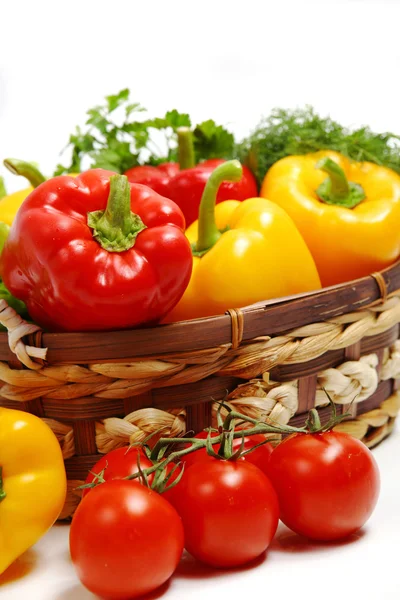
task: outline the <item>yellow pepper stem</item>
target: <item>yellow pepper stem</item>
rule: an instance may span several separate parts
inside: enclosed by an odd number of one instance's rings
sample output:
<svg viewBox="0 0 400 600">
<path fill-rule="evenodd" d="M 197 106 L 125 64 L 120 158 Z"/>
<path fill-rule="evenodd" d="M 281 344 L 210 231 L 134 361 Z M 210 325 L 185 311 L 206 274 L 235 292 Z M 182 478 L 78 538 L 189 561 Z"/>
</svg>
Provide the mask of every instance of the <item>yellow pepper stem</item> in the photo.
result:
<svg viewBox="0 0 400 600">
<path fill-rule="evenodd" d="M 6 498 L 6 494 L 3 487 L 3 472 L 2 474 L 3 468 L 4 467 L 0 466 L 0 502 L 4 500 Z"/>
<path fill-rule="evenodd" d="M 198 232 L 198 240 L 194 250 L 194 254 L 201 255 L 208 251 L 217 242 L 221 235 L 221 233 L 217 227 L 215 217 L 215 207 L 217 194 L 220 186 L 224 181 L 238 182 L 242 178 L 243 170 L 239 161 L 235 160 L 231 160 L 223 163 L 217 167 L 211 174 L 204 189 L 199 209 Z"/>
<path fill-rule="evenodd" d="M 192 132 L 189 127 L 182 127 L 177 128 L 178 146 L 178 157 L 179 165 L 181 170 L 186 169 L 193 168 L 195 165 L 195 158 L 193 140 L 193 136 Z"/>
<path fill-rule="evenodd" d="M 321 183 L 316 192 L 320 200 L 328 204 L 336 205 L 351 209 L 358 205 L 366 196 L 364 191 L 360 184 L 348 181 L 342 168 L 334 161 L 330 157 L 325 157 L 316 164 L 316 168 L 320 169 L 328 174 L 328 178 Z"/>
<path fill-rule="evenodd" d="M 4 164 L 9 171 L 16 175 L 22 176 L 26 178 L 35 189 L 37 187 L 46 180 L 42 173 L 31 163 L 17 159 L 8 158 L 3 161 Z"/>
<path fill-rule="evenodd" d="M 0 200 L 7 195 L 7 193 L 5 185 L 4 178 L 2 177 L 0 177 Z"/>
</svg>

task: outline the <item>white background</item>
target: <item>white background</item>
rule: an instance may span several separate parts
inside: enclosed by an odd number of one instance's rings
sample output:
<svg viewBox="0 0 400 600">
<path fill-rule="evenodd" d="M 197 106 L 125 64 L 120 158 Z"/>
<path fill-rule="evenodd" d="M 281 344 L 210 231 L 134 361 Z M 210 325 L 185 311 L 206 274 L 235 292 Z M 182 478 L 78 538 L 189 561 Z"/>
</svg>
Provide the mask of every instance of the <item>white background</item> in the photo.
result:
<svg viewBox="0 0 400 600">
<path fill-rule="evenodd" d="M 246 134 L 274 106 L 293 107 L 310 103 L 324 115 L 328 113 L 345 124 L 368 124 L 377 131 L 390 130 L 400 133 L 400 46 L 399 39 L 400 3 L 395 0 L 286 1 L 248 0 L 124 0 L 72 0 L 57 2 L 3 0 L 0 5 L 0 158 L 11 156 L 39 162 L 44 173 L 50 175 L 75 125 L 84 123 L 86 110 L 102 101 L 104 96 L 129 86 L 133 98 L 148 108 L 151 115 L 161 114 L 171 108 L 189 112 L 195 121 L 211 118 L 230 126 L 239 137 Z M 0 167 L 11 191 L 24 187 L 25 182 Z"/>
<path fill-rule="evenodd" d="M 310 103 L 319 111 L 349 125 L 368 124 L 377 131 L 389 130 L 400 133 L 400 2 L 355 0 L 306 2 L 252 0 L 240 1 L 112 0 L 53 2 L 0 1 L 0 159 L 10 156 L 38 162 L 45 173 L 50 174 L 59 160 L 59 155 L 75 125 L 84 123 L 86 110 L 124 87 L 130 87 L 133 99 L 145 105 L 153 117 L 173 108 L 190 113 L 195 121 L 211 118 L 230 126 L 239 137 L 248 133 L 273 106 L 294 107 Z M 184 598 L 237 598 L 260 591 L 263 596 L 304 599 L 316 594 L 323 599 L 399 600 L 400 592 L 397 557 L 400 532 L 400 439 L 398 434 L 375 450 L 383 475 L 382 499 L 363 536 L 345 545 L 327 548 L 301 544 L 283 528 L 263 565 L 229 576 L 198 571 L 186 563 L 165 594 L 168 600 Z M 68 559 L 67 528 L 57 527 L 32 551 L 19 564 L 25 576 L 0 588 L 0 600 L 88 600 L 91 596 L 79 587 Z M 11 192 L 25 186 L 24 182 L 0 167 Z"/>
</svg>

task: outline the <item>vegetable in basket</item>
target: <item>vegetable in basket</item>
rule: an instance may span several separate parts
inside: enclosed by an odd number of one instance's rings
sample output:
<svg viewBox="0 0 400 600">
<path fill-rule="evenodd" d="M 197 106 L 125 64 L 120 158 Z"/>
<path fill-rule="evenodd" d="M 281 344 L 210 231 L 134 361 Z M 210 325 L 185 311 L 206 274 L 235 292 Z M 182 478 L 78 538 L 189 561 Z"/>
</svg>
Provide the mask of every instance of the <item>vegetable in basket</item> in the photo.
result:
<svg viewBox="0 0 400 600">
<path fill-rule="evenodd" d="M 263 300 L 319 289 L 320 282 L 316 267 L 310 252 L 291 218 L 277 205 L 262 198 L 250 198 L 242 202 L 229 200 L 215 206 L 216 195 L 222 181 L 239 181 L 242 175 L 242 166 L 234 159 L 218 166 L 213 172 L 207 182 L 200 205 L 199 220 L 187 229 L 186 235 L 192 244 L 193 254 L 193 270 L 190 283 L 181 300 L 166 318 L 165 322 L 176 321 L 220 314 L 231 308 L 239 308 Z"/>
<path fill-rule="evenodd" d="M 289 156 L 278 161 L 269 170 L 263 182 L 260 195 L 282 207 L 292 218 L 307 244 L 316 263 L 324 287 L 369 275 L 390 265 L 400 257 L 400 176 L 391 169 L 368 162 L 353 162 L 337 152 L 322 151 L 302 156 Z"/>
<path fill-rule="evenodd" d="M 62 454 L 58 440 L 49 427 L 39 418 L 29 413 L 0 407 L 0 573 L 4 572 L 7 567 L 40 539 L 53 524 L 59 516 L 64 504 L 66 495 L 66 476 Z"/>
<path fill-rule="evenodd" d="M 79 331 L 120 329 L 156 323 L 172 309 L 181 297 L 190 279 L 192 264 L 190 245 L 184 234 L 184 217 L 177 205 L 142 185 L 130 184 L 125 176 L 94 168 L 74 178 L 66 176 L 56 177 L 45 182 L 32 192 L 21 207 L 11 229 L 1 257 L 1 272 L 5 284 L 12 294 L 24 301 L 33 320 L 45 329 L 56 331 Z"/>
<path fill-rule="evenodd" d="M 188 127 L 177 128 L 179 155 L 179 166 L 174 163 L 163 164 L 156 167 L 152 166 L 142 166 L 134 167 L 126 172 L 129 181 L 148 185 L 155 190 L 176 202 L 184 214 L 187 227 L 197 220 L 201 198 L 207 181 L 216 167 L 226 161 L 222 159 L 208 159 L 196 165 L 193 144 L 192 133 Z M 244 166 L 241 178 L 235 181 L 225 181 L 221 183 L 217 194 L 216 203 L 226 200 L 243 200 L 257 195 L 258 190 L 255 178 L 249 169 Z"/>
</svg>

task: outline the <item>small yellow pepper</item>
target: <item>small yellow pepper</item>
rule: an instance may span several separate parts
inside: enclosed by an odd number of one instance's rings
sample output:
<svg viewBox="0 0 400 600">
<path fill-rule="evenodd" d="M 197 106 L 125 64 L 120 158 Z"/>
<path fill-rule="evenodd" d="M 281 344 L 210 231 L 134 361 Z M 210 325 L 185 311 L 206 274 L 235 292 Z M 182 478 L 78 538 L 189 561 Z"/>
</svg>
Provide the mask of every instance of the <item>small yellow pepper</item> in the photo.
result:
<svg viewBox="0 0 400 600">
<path fill-rule="evenodd" d="M 290 156 L 277 161 L 267 172 L 262 185 L 260 195 L 272 201 L 284 209 L 292 218 L 306 242 L 315 261 L 324 287 L 369 275 L 394 263 L 400 257 L 400 176 L 390 169 L 368 162 L 352 162 L 339 153 L 331 151 L 321 151 L 316 153 L 300 156 Z"/>
<path fill-rule="evenodd" d="M 7 567 L 39 540 L 53 524 L 59 516 L 65 501 L 66 493 L 66 477 L 62 453 L 57 439 L 47 424 L 37 417 L 28 413 L 4 408 L 0 408 L 0 573 L 4 572 Z"/>
<path fill-rule="evenodd" d="M 221 314 L 232 308 L 240 308 L 260 301 L 318 289 L 320 282 L 316 267 L 307 246 L 289 216 L 278 205 L 261 198 L 251 198 L 242 202 L 229 200 L 215 206 L 216 195 L 223 180 L 238 181 L 242 175 L 242 166 L 236 160 L 223 163 L 214 170 L 207 182 L 200 205 L 199 219 L 187 229 L 186 235 L 192 245 L 194 255 L 192 276 L 188 288 L 178 304 L 163 322 L 168 322 Z"/>
</svg>

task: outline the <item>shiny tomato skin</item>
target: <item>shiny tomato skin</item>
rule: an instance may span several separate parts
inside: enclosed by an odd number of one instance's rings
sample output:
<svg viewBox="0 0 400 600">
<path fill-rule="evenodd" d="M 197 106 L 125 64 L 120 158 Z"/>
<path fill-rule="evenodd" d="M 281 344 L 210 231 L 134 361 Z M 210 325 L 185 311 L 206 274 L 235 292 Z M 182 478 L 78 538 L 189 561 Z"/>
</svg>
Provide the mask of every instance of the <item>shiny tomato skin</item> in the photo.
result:
<svg viewBox="0 0 400 600">
<path fill-rule="evenodd" d="M 257 466 L 264 474 L 268 475 L 269 458 L 273 450 L 273 446 L 268 442 L 244 456 L 243 459 Z M 186 470 L 190 466 L 198 462 L 206 462 L 209 456 L 206 449 L 201 449 L 182 457 L 182 461 L 185 465 Z M 266 440 L 263 435 L 254 435 L 244 438 L 244 450 L 247 450 Z M 233 450 L 236 451 L 241 447 L 242 442 L 242 438 L 237 438 L 233 440 Z M 202 431 L 194 436 L 195 438 L 202 439 L 206 439 L 208 436 L 208 432 Z M 215 444 L 213 447 L 215 452 L 218 452 L 219 444 Z M 219 434 L 215 433 L 211 437 L 215 437 Z"/>
<path fill-rule="evenodd" d="M 107 454 L 103 455 L 91 470 L 86 479 L 85 483 L 92 483 L 95 479 L 94 474 L 100 474 L 104 469 L 103 477 L 106 482 L 114 479 L 122 479 L 138 471 L 138 453 L 140 456 L 140 467 L 143 469 L 150 468 L 152 464 L 142 451 L 140 451 L 135 447 L 126 447 L 115 449 Z M 87 488 L 83 490 L 82 498 L 86 497 L 93 488 Z M 149 475 L 148 480 L 151 485 L 154 475 Z"/>
<path fill-rule="evenodd" d="M 380 488 L 380 479 L 378 467 L 370 450 L 361 442 L 345 433 L 331 431 L 318 434 L 302 434 L 291 436 L 277 446 L 271 456 L 269 466 L 269 477 L 278 495 L 280 506 L 280 517 L 283 523 L 295 532 L 311 539 L 321 541 L 331 541 L 344 538 L 359 530 L 366 522 L 372 513 L 377 502 Z"/>
<path fill-rule="evenodd" d="M 131 481 L 113 480 L 97 487 L 80 503 L 72 521 L 70 532 L 70 546 L 71 558 L 81 582 L 90 591 L 107 600 L 124 600 L 137 597 L 155 590 L 169 579 L 177 567 L 183 551 L 184 541 L 184 534 L 181 520 L 173 507 L 160 495 L 136 482 Z"/>
<path fill-rule="evenodd" d="M 245 564 L 261 555 L 268 547 L 277 529 L 279 516 L 279 508 L 276 494 L 267 477 L 255 466 L 245 461 L 229 461 L 210 458 L 207 462 L 195 464 L 188 468 L 177 488 L 179 492 L 175 494 L 174 505 L 182 519 L 185 532 L 185 549 L 197 559 L 208 565 L 218 568 L 229 568 Z"/>
</svg>

